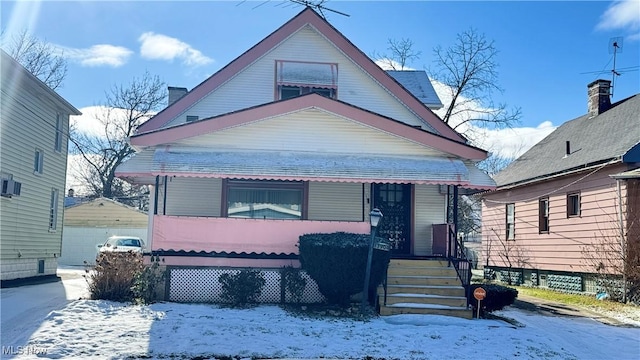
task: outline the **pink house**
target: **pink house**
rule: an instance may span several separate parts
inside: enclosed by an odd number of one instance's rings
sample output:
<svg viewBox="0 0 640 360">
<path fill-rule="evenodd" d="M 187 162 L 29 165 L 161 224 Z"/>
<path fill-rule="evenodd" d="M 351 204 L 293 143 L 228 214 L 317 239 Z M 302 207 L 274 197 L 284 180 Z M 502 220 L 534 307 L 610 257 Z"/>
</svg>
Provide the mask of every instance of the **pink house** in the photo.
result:
<svg viewBox="0 0 640 360">
<path fill-rule="evenodd" d="M 420 77 L 420 72 L 389 75 L 317 13 L 307 8 L 261 41 L 193 89 L 170 88 L 170 103 L 167 108 L 142 125 L 130 141 L 138 152 L 117 169 L 117 175 L 132 183 L 152 185 L 148 243 L 152 253 L 162 257 L 167 265 L 175 267 L 205 267 L 228 266 L 275 267 L 297 263 L 297 241 L 301 234 L 338 231 L 369 233 L 369 211 L 377 206 L 385 215 L 377 233 L 392 240 L 394 257 L 422 257 L 445 254 L 434 252 L 433 225 L 446 223 L 447 189 L 462 188 L 485 190 L 494 189 L 494 182 L 474 165 L 488 156 L 485 151 L 469 145 L 464 138 L 444 123 L 427 105 L 442 106 L 429 85 L 431 94 L 413 92 L 410 82 L 400 83 L 407 77 Z"/>
<path fill-rule="evenodd" d="M 565 123 L 495 176 L 497 189 L 483 195 L 482 222 L 483 255 L 486 260 L 485 268 L 497 272 L 497 277 L 507 282 L 510 269 L 512 282 L 569 291 L 595 293 L 603 288 L 601 281 L 604 275 L 621 275 L 625 267 L 638 269 L 640 242 L 640 173 L 640 95 L 635 95 L 612 104 L 609 96 L 610 80 L 598 80 L 588 85 L 588 113 Z"/>
</svg>

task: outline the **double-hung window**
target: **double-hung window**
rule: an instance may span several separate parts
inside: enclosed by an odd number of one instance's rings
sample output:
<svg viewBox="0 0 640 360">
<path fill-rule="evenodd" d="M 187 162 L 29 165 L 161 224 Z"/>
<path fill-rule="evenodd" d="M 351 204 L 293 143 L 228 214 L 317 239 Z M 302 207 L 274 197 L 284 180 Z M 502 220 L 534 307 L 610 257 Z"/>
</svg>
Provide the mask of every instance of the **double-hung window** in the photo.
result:
<svg viewBox="0 0 640 360">
<path fill-rule="evenodd" d="M 49 230 L 53 231 L 57 229 L 57 224 L 58 202 L 58 190 L 56 189 L 52 189 L 51 194 L 49 221 Z"/>
<path fill-rule="evenodd" d="M 34 159 L 34 173 L 37 174 L 42 174 L 43 172 L 44 153 L 41 149 L 37 149 L 35 150 Z"/>
<path fill-rule="evenodd" d="M 580 193 L 571 193 L 567 195 L 567 217 L 579 217 L 581 213 L 580 198 Z"/>
<path fill-rule="evenodd" d="M 303 62 L 295 61 L 276 60 L 276 100 L 282 100 L 309 93 L 316 93 L 331 98 L 337 98 L 337 81 L 338 71 L 337 64 L 333 63 Z"/>
<path fill-rule="evenodd" d="M 305 207 L 306 187 L 304 182 L 294 181 L 256 181 L 226 180 L 226 208 L 224 209 L 227 217 L 242 218 L 265 219 L 306 219 L 306 214 Z"/>
<path fill-rule="evenodd" d="M 62 128 L 62 121 L 60 113 L 56 113 L 56 121 L 54 149 L 57 152 L 61 152 L 62 148 L 63 137 Z"/>
<path fill-rule="evenodd" d="M 510 204 L 506 204 L 506 239 L 509 240 L 514 240 L 515 238 L 515 204 L 513 203 L 508 203 Z"/>
<path fill-rule="evenodd" d="M 539 233 L 549 233 L 549 198 L 539 198 Z"/>
</svg>

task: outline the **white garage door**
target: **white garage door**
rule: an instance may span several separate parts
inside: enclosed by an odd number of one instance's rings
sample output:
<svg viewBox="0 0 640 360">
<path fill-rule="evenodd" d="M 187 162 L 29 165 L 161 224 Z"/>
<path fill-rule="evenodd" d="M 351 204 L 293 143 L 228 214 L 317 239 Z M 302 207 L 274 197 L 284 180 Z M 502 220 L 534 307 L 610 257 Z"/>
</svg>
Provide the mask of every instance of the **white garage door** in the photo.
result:
<svg viewBox="0 0 640 360">
<path fill-rule="evenodd" d="M 92 265 L 95 264 L 95 260 L 98 250 L 97 245 L 103 244 L 108 237 L 115 235 L 140 237 L 147 245 L 147 228 L 102 228 L 70 227 L 63 228 L 62 253 L 58 261 L 59 265 L 84 265 L 84 261 Z"/>
</svg>

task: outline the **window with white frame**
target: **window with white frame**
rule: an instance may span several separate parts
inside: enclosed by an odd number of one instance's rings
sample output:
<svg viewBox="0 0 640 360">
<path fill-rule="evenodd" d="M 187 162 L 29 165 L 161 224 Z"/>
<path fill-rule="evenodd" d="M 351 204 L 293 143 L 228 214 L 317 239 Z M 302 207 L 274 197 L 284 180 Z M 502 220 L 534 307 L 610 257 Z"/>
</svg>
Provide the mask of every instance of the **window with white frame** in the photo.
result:
<svg viewBox="0 0 640 360">
<path fill-rule="evenodd" d="M 49 221 L 49 230 L 56 230 L 57 228 L 58 203 L 58 198 L 59 198 L 57 189 L 52 189 L 51 194 Z"/>
<path fill-rule="evenodd" d="M 63 137 L 62 130 L 62 121 L 61 116 L 58 112 L 56 115 L 56 122 L 54 150 L 58 152 L 61 152 L 62 148 Z"/>
<path fill-rule="evenodd" d="M 508 203 L 510 204 L 506 204 L 506 239 L 509 240 L 514 240 L 515 238 L 515 204 L 513 203 Z"/>
<path fill-rule="evenodd" d="M 226 216 L 237 218 L 270 219 L 304 219 L 306 216 L 304 208 L 305 190 L 305 183 L 297 181 L 259 181 L 227 180 L 225 185 L 226 189 Z"/>
<path fill-rule="evenodd" d="M 41 149 L 37 149 L 35 150 L 34 159 L 34 173 L 37 174 L 42 174 L 43 172 L 44 153 Z"/>
<path fill-rule="evenodd" d="M 539 201 L 539 233 L 549 233 L 549 198 L 540 198 Z"/>
<path fill-rule="evenodd" d="M 337 64 L 332 63 L 307 62 L 276 60 L 276 99 L 281 100 L 290 98 L 309 93 L 316 93 L 331 98 L 337 98 Z"/>
</svg>

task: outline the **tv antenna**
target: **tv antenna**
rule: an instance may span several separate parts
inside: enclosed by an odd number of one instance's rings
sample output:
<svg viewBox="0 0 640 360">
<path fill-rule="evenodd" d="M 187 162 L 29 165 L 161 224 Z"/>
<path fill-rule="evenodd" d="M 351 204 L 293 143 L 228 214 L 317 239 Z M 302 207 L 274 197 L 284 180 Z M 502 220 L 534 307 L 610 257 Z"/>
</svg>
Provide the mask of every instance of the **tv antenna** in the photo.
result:
<svg viewBox="0 0 640 360">
<path fill-rule="evenodd" d="M 350 17 L 350 15 L 324 6 L 324 4 L 329 0 L 288 0 L 291 2 L 308 7 L 315 9 L 319 12 L 324 19 L 326 19 L 324 12 L 326 10 L 343 16 Z"/>
<path fill-rule="evenodd" d="M 613 91 L 615 88 L 615 82 L 616 76 L 620 76 L 620 73 L 616 71 L 616 58 L 618 53 L 622 53 L 623 49 L 623 37 L 614 37 L 609 40 L 608 50 L 609 48 L 609 54 L 613 54 L 613 67 L 611 71 L 612 77 L 612 82 L 610 94 L 611 98 L 613 95 Z"/>
</svg>

